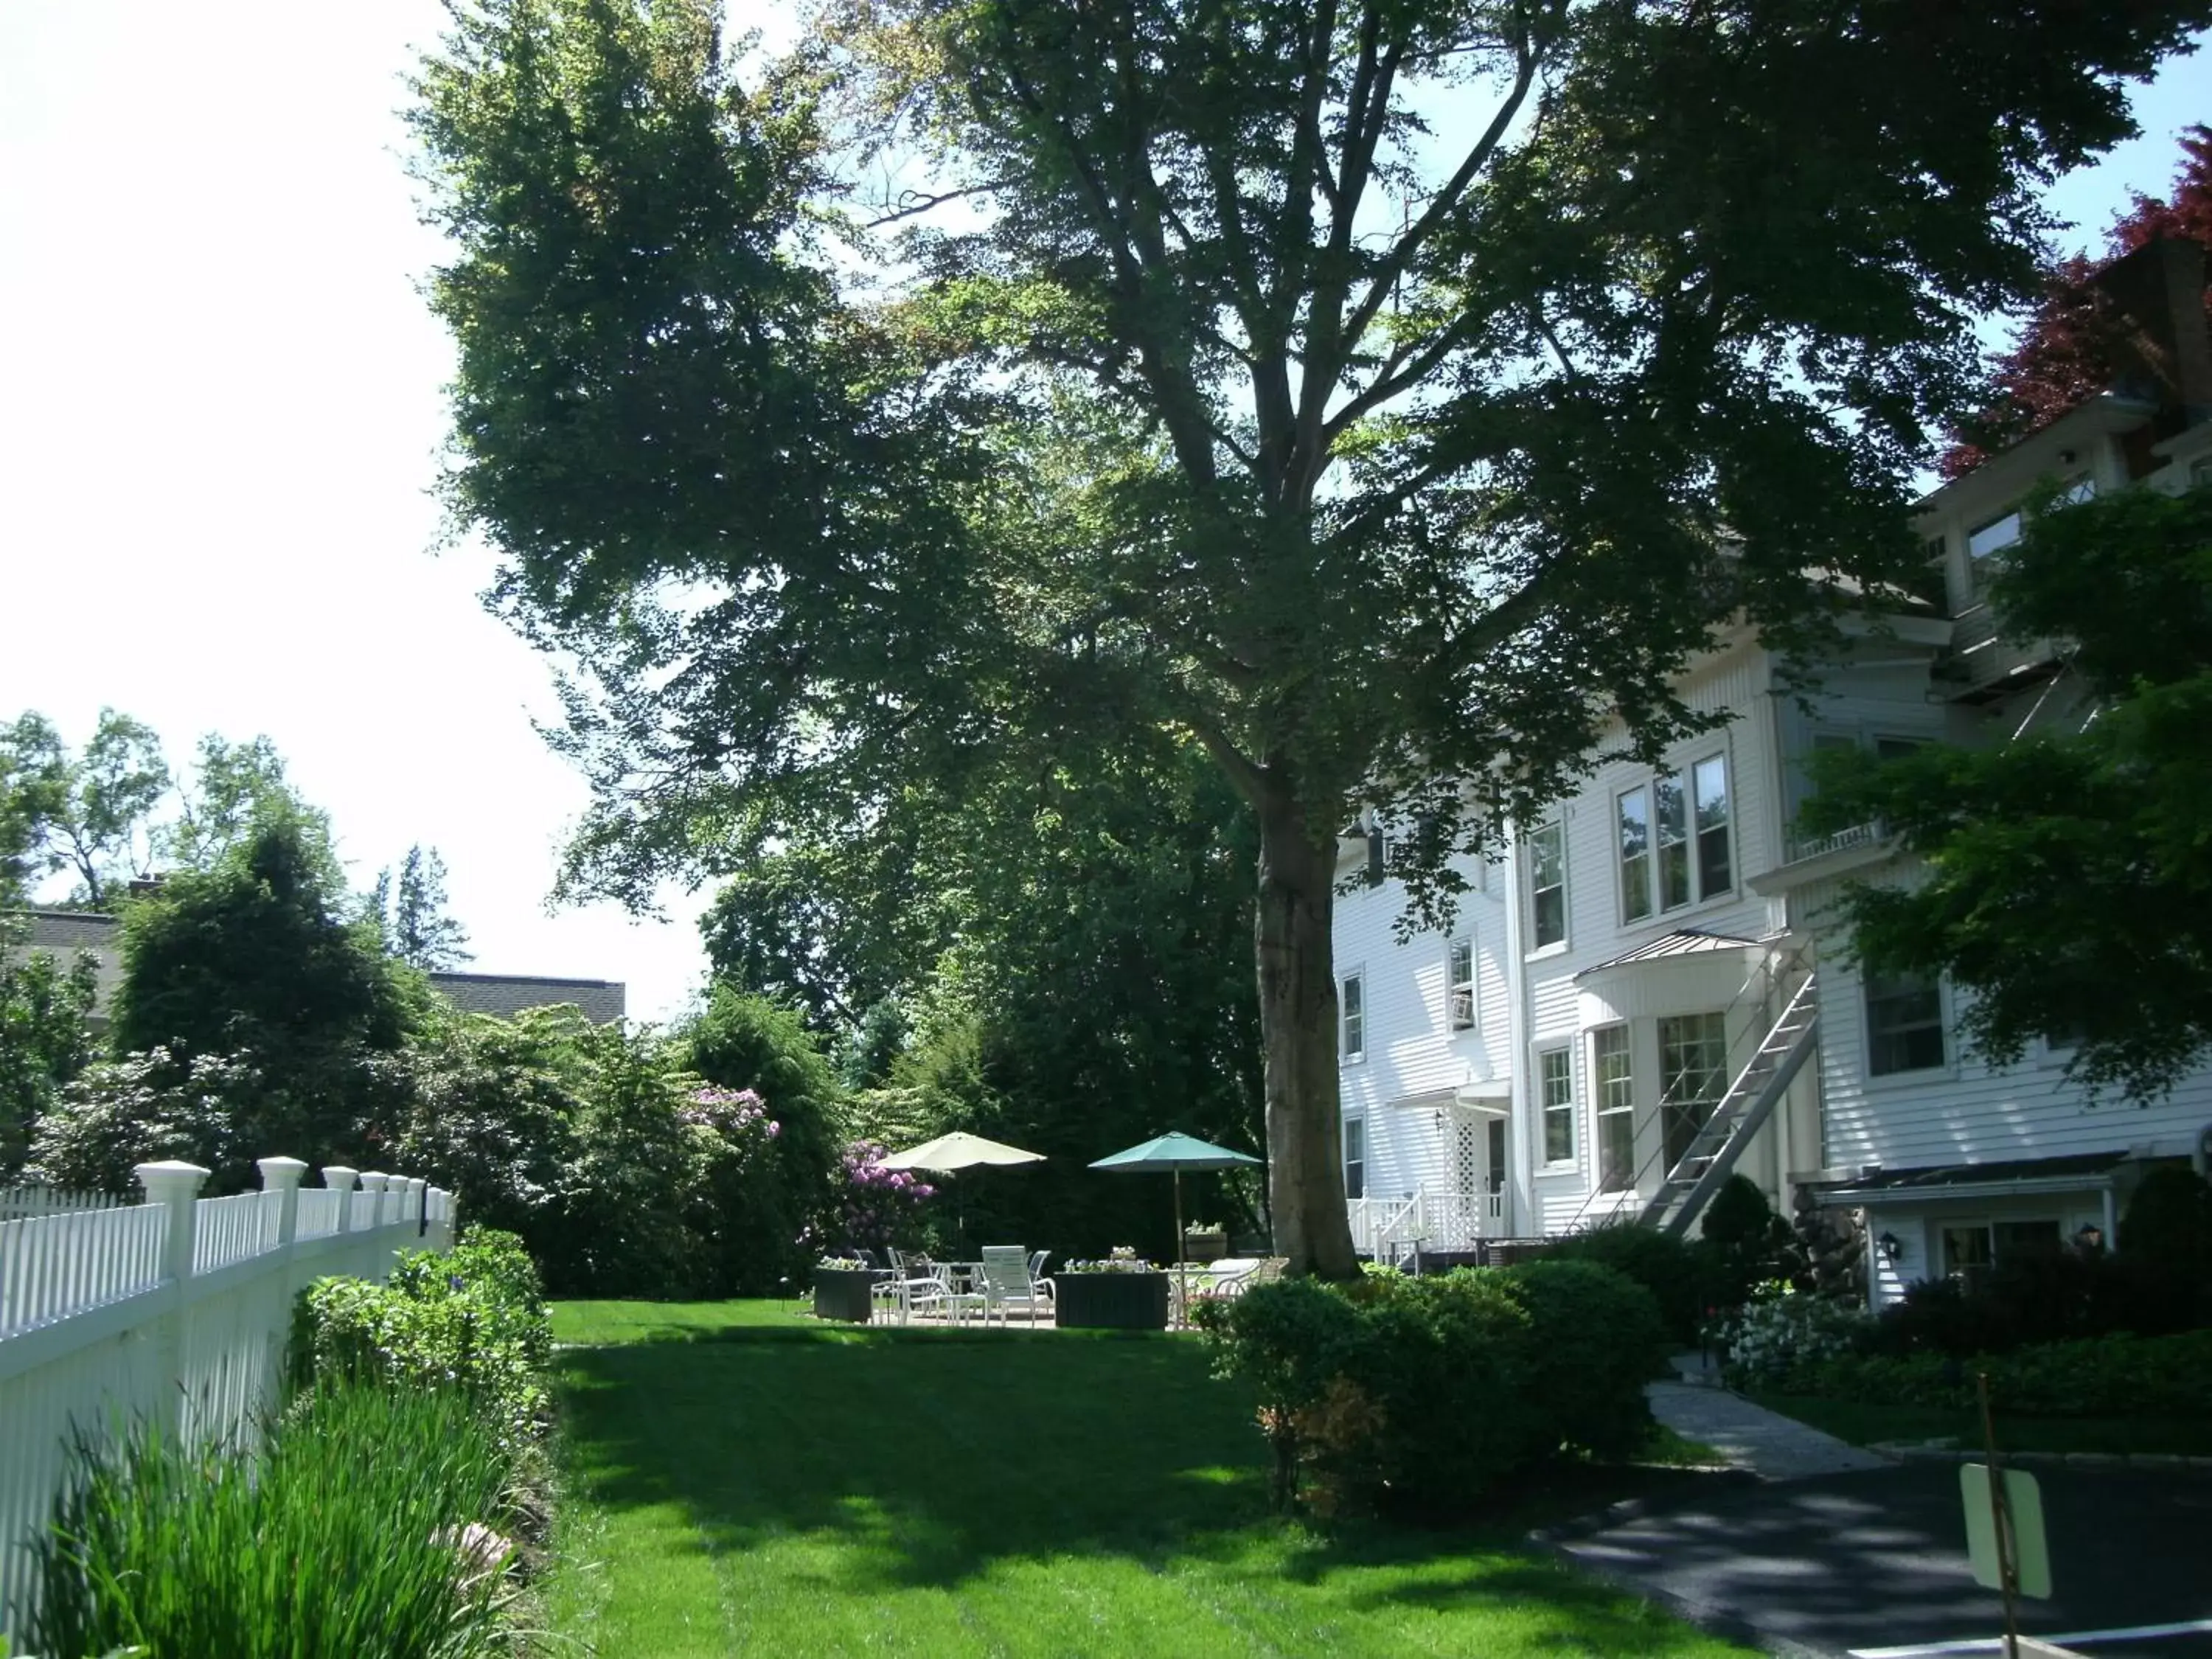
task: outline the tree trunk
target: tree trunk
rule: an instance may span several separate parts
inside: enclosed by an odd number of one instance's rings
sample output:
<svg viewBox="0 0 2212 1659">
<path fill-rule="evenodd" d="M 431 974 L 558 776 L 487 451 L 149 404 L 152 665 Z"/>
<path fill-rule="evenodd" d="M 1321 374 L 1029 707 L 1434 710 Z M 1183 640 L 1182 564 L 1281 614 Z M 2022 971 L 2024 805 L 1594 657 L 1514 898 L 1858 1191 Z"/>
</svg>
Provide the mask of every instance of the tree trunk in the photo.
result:
<svg viewBox="0 0 2212 1659">
<path fill-rule="evenodd" d="M 1349 1279 L 1358 1273 L 1344 1193 L 1336 1044 L 1337 1004 L 1330 938 L 1336 826 L 1324 825 L 1317 836 L 1290 789 L 1272 778 L 1257 805 L 1261 840 L 1256 947 L 1269 1164 L 1268 1185 L 1275 1254 L 1288 1257 L 1288 1272 Z"/>
</svg>

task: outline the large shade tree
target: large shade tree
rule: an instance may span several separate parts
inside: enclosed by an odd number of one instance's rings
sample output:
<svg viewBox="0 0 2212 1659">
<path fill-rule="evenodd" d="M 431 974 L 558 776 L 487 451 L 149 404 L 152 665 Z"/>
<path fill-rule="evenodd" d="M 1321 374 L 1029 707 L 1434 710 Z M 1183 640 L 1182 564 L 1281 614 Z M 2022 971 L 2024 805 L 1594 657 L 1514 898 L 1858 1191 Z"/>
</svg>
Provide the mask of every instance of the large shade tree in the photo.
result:
<svg viewBox="0 0 2212 1659">
<path fill-rule="evenodd" d="M 434 294 L 459 343 L 453 506 L 507 555 L 495 599 L 532 635 L 580 660 L 566 739 L 590 767 L 599 807 L 576 847 L 580 878 L 618 891 L 702 861 L 746 811 L 837 803 L 864 815 L 906 775 L 975 745 L 1049 749 L 1066 732 L 1146 724 L 1193 733 L 1251 806 L 1260 833 L 1256 939 L 1275 1243 L 1299 1270 L 1352 1271 L 1339 1159 L 1330 913 L 1337 834 L 1363 802 L 1405 823 L 1396 842 L 1423 921 L 1453 896 L 1448 852 L 1476 848 L 1571 786 L 1615 716 L 1650 752 L 1692 724 L 1669 678 L 1724 619 L 1748 615 L 1786 647 L 1819 618 L 1818 567 L 1877 580 L 1905 553 L 1902 490 L 1929 425 L 1961 412 L 1976 314 L 2029 291 L 2044 230 L 2037 186 L 2130 131 L 2124 88 L 2212 15 L 2212 6 L 1768 0 L 869 0 L 817 12 L 794 55 L 741 81 L 703 0 L 473 0 L 421 79 L 417 121 L 436 211 L 459 246 Z"/>
</svg>

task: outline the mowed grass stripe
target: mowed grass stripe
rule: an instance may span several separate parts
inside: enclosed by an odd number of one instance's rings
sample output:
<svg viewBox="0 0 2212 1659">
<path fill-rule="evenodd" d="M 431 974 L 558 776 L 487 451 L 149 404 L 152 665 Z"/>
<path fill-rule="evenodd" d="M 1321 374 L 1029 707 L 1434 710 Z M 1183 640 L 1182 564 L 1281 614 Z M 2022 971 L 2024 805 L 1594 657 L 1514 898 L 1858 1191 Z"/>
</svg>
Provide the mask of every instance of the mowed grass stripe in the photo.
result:
<svg viewBox="0 0 2212 1659">
<path fill-rule="evenodd" d="M 967 1659 L 1076 1655 L 1292 1659 L 1293 1656 L 1636 1656 L 1695 1659 L 1739 1652 L 1517 1545 L 1522 1522 L 1452 1534 L 1362 1524 L 1322 1532 L 1281 1522 L 1264 1510 L 1264 1449 L 1245 1398 L 1208 1376 L 1206 1352 L 1186 1338 L 1103 1340 L 1057 1332 L 828 1331 L 775 1304 L 556 1306 L 572 1521 L 605 1582 L 553 1597 L 599 1652 L 662 1656 L 866 1654 Z"/>
</svg>

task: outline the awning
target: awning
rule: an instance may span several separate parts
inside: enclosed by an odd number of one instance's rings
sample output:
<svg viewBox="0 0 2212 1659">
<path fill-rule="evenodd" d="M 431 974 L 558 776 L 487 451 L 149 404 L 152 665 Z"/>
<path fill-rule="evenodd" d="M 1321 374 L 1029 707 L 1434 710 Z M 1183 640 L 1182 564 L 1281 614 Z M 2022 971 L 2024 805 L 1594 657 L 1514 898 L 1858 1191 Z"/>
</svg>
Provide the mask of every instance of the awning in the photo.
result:
<svg viewBox="0 0 2212 1659">
<path fill-rule="evenodd" d="M 1632 950 L 1595 963 L 1574 975 L 1577 981 L 1626 967 L 1684 959 L 1719 951 L 1741 951 L 1759 948 L 1759 941 L 1693 929 L 1679 929 L 1664 933 Z"/>
<path fill-rule="evenodd" d="M 1892 1206 L 1952 1203 L 1960 1200 L 2111 1190 L 2119 1167 L 2130 1160 L 2124 1151 L 2047 1158 L 1951 1165 L 1894 1170 L 1865 1170 L 1856 1182 L 1820 1193 L 1819 1202 L 1832 1206 Z"/>
</svg>

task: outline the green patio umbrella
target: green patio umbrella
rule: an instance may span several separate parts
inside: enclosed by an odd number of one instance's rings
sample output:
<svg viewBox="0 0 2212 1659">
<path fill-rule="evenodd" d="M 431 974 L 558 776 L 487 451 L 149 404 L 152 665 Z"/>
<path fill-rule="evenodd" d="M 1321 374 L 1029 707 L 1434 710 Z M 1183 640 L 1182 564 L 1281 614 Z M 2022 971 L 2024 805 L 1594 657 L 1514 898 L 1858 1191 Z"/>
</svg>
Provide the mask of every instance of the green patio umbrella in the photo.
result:
<svg viewBox="0 0 2212 1659">
<path fill-rule="evenodd" d="M 1186 1170 L 1202 1172 L 1259 1164 L 1260 1158 L 1211 1144 L 1177 1132 L 1170 1132 L 1091 1164 L 1090 1168 L 1118 1172 L 1170 1172 L 1175 1182 L 1174 1205 L 1176 1236 L 1176 1261 L 1183 1294 L 1183 1304 L 1187 1307 L 1187 1269 L 1183 1265 L 1187 1251 L 1180 1195 L 1180 1175 Z"/>
</svg>

